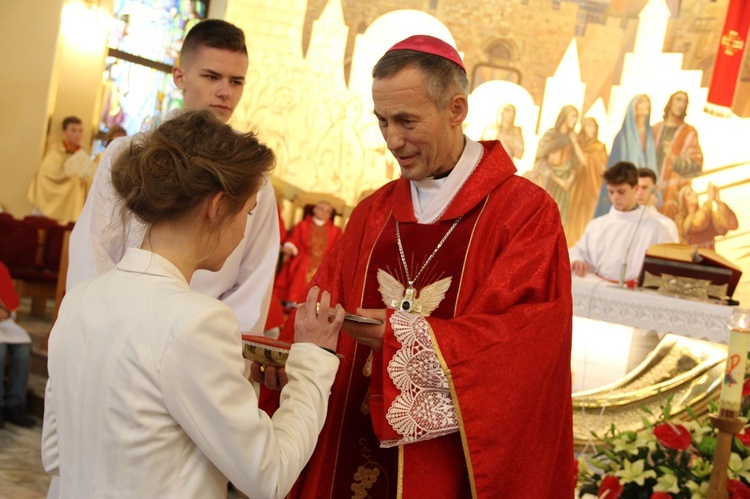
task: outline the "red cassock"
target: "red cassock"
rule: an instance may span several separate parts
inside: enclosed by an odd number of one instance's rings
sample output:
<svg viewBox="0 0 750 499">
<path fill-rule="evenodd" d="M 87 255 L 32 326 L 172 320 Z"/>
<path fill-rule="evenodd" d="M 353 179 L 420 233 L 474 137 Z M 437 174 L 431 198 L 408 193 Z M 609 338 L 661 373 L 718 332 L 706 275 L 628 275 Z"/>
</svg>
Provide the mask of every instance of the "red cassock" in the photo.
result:
<svg viewBox="0 0 750 499">
<path fill-rule="evenodd" d="M 389 308 L 383 350 L 369 359 L 371 350 L 342 333 L 336 350 L 344 356 L 331 393 L 328 417 L 311 460 L 292 493 L 292 497 L 319 498 L 363 497 L 384 498 L 568 498 L 574 495 L 574 482 L 570 360 L 572 325 L 572 307 L 570 273 L 566 243 L 556 204 L 544 191 L 520 176 L 498 141 L 483 142 L 484 152 L 481 162 L 435 224 L 417 224 L 413 213 L 409 181 L 405 177 L 390 183 L 363 201 L 353 212 L 341 242 L 322 264 L 312 283 L 332 293 L 333 303 L 339 302 L 348 310 L 385 307 L 376 276 L 380 268 L 405 284 L 397 242 L 397 221 L 410 276 L 414 276 L 458 217 L 462 218 L 413 287 L 419 291 L 450 276 L 450 288 L 426 320 L 438 362 L 413 360 L 415 372 L 442 371 L 448 384 L 459 431 L 443 436 L 382 449 L 379 442 L 400 437 L 384 415 L 400 394 L 387 370 L 400 347 L 389 319 L 403 315 Z M 274 405 L 274 395 L 264 390 L 261 403 L 268 409 Z M 409 414 L 416 422 L 424 422 L 418 403 Z M 288 321 L 281 338 L 291 340 L 293 321 Z"/>
<path fill-rule="evenodd" d="M 326 221 L 321 227 L 315 224 L 312 216 L 308 215 L 305 219 L 296 225 L 284 242 L 289 242 L 295 245 L 299 253 L 294 257 L 286 260 L 276 279 L 273 293 L 283 301 L 297 302 L 305 298 L 309 283 L 324 258 L 331 250 L 342 234 L 341 228 L 335 226 L 331 221 Z"/>
<path fill-rule="evenodd" d="M 7 267 L 0 261 L 0 305 L 10 311 L 16 310 L 19 306 L 19 298 L 13 284 L 11 275 Z"/>
</svg>

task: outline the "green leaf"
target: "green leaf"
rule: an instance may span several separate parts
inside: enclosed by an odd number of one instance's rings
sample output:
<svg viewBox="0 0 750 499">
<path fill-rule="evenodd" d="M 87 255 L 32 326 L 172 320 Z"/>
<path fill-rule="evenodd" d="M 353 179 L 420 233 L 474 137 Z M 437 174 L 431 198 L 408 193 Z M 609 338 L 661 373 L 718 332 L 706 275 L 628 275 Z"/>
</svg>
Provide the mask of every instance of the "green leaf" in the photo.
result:
<svg viewBox="0 0 750 499">
<path fill-rule="evenodd" d="M 686 407 L 686 411 L 691 417 L 694 421 L 698 421 L 698 417 L 691 407 L 687 406 L 689 407 Z"/>
<path fill-rule="evenodd" d="M 675 471 L 667 466 L 660 465 L 656 467 L 662 472 L 662 473 L 671 475 L 675 475 Z"/>
</svg>

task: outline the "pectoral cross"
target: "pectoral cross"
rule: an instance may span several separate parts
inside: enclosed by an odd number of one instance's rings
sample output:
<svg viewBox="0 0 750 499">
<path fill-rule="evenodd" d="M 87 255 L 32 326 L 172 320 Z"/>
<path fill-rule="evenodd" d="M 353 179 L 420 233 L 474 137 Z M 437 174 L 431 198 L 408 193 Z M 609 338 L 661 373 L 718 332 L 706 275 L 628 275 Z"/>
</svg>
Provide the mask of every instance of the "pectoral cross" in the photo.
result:
<svg viewBox="0 0 750 499">
<path fill-rule="evenodd" d="M 416 291 L 411 285 L 404 290 L 404 296 L 400 299 L 395 299 L 391 301 L 391 306 L 398 309 L 406 312 L 410 312 L 419 313 L 422 307 L 417 301 L 415 295 L 416 295 Z"/>
</svg>

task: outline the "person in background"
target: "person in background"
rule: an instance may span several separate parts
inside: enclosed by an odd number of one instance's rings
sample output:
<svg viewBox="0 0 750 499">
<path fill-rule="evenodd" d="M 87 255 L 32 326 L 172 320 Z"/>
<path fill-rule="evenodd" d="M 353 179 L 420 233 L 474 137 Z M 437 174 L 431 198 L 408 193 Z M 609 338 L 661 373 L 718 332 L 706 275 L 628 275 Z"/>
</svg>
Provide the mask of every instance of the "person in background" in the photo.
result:
<svg viewBox="0 0 750 499">
<path fill-rule="evenodd" d="M 578 142 L 578 134 L 574 131 L 579 116 L 578 111 L 574 106 L 566 105 L 561 108 L 554 127 L 548 130 L 540 139 L 534 166 L 534 172 L 538 179 L 541 186 L 550 194 L 557 204 L 559 209 L 563 226 L 567 227 L 568 220 L 571 207 L 571 194 L 577 179 L 580 161 L 585 158 Z"/>
<path fill-rule="evenodd" d="M 680 240 L 677 226 L 673 220 L 660 213 L 657 208 L 658 198 L 656 192 L 656 175 L 651 169 L 645 168 L 638 168 L 638 182 L 636 196 L 637 201 L 639 205 L 644 207 L 647 215 L 657 219 L 667 230 L 673 243 Z"/>
<path fill-rule="evenodd" d="M 637 203 L 638 170 L 632 163 L 620 161 L 616 163 L 605 171 L 603 176 L 612 206 L 608 214 L 592 219 L 587 226 L 582 237 L 569 251 L 572 272 L 581 277 L 591 272 L 604 279 L 633 287 L 640 273 L 647 249 L 653 244 L 675 242 L 669 235 L 666 228 L 656 219 L 645 214 L 645 208 Z"/>
<path fill-rule="evenodd" d="M 221 300 L 232 308 L 240 323 L 241 329 L 250 334 L 262 334 L 266 321 L 278 255 L 279 227 L 275 197 L 271 183 L 266 181 L 260 188 L 257 207 L 248 215 L 245 237 L 219 271 L 198 270 L 192 277 L 191 288 Z M 185 109 L 208 109 L 225 122 L 229 121 L 242 95 L 248 66 L 248 56 L 243 32 L 232 24 L 219 20 L 206 20 L 199 23 L 189 31 L 185 39 L 180 60 L 173 70 L 175 85 L 183 91 Z M 129 138 L 118 139 L 105 151 L 83 211 L 70 237 L 70 261 L 67 279 L 67 288 L 114 268 L 129 247 L 137 247 L 143 242 L 146 226 L 126 212 L 121 215 L 117 208 L 117 198 L 111 183 L 110 174 L 112 159 L 131 144 Z"/>
<path fill-rule="evenodd" d="M 274 154 L 251 133 L 239 134 L 207 110 L 180 113 L 147 135 L 138 135 L 111 160 L 111 182 L 125 209 L 147 226 L 142 246 L 129 248 L 115 268 L 68 291 L 49 339 L 49 377 L 45 394 L 42 460 L 46 472 L 59 475 L 60 497 L 226 497 L 228 478 L 240 490 L 253 497 L 284 498 L 312 452 L 326 415 L 328 396 L 340 361 L 333 352 L 344 315 L 343 307 L 335 306 L 333 322 L 329 322 L 330 293 L 313 288 L 294 321 L 295 340 L 285 364 L 289 379 L 280 408 L 272 418 L 258 408 L 254 388 L 243 375 L 242 346 L 238 321 L 227 304 L 189 288 L 188 283 L 196 269 L 217 272 L 244 237 L 249 213 L 256 205 L 258 192 L 274 163 Z"/>
<path fill-rule="evenodd" d="M 51 143 L 27 191 L 27 197 L 34 207 L 34 212 L 55 220 L 64 225 L 77 220 L 84 205 L 86 190 L 86 178 L 91 172 L 91 163 L 87 151 L 82 148 L 83 126 L 81 119 L 75 116 L 67 116 L 62 123 L 62 141 Z"/>
<path fill-rule="evenodd" d="M 580 238 L 593 215 L 597 201 L 597 197 L 602 184 L 602 175 L 605 170 L 608 156 L 605 145 L 598 138 L 599 128 L 595 118 L 587 117 L 582 120 L 578 137 L 578 141 L 582 154 L 579 160 L 577 178 L 572 188 L 569 217 L 565 229 L 566 239 L 569 247 L 574 245 Z"/>
<path fill-rule="evenodd" d="M 521 127 L 515 125 L 516 113 L 516 107 L 512 104 L 507 104 L 498 111 L 496 124 L 486 127 L 482 134 L 481 140 L 499 140 L 510 157 L 515 158 L 522 159 L 525 149 L 525 145 Z"/>
<path fill-rule="evenodd" d="M 654 132 L 650 124 L 651 101 L 647 94 L 640 94 L 633 97 L 629 103 L 623 123 L 613 142 L 607 164 L 608 168 L 621 161 L 630 162 L 638 168 L 648 168 L 658 173 Z M 596 209 L 593 216 L 598 217 L 610 212 L 611 204 L 606 185 L 602 185 Z"/>
<path fill-rule="evenodd" d="M 664 109 L 663 121 L 654 125 L 653 130 L 656 147 L 656 154 L 659 174 L 658 183 L 661 201 L 660 212 L 671 218 L 676 218 L 679 191 L 684 187 L 691 185 L 691 179 L 701 174 L 703 163 L 702 150 L 699 143 L 697 130 L 685 122 L 689 101 L 687 93 L 683 91 L 678 91 L 671 95 Z"/>
<path fill-rule="evenodd" d="M 572 326 L 571 281 L 565 240 L 556 203 L 540 188 L 519 175 L 500 141 L 477 143 L 464 135 L 462 125 L 468 113 L 468 78 L 456 49 L 432 36 L 415 35 L 392 46 L 374 67 L 372 90 L 374 112 L 387 147 L 399 163 L 402 176 L 369 195 L 354 209 L 342 238 L 318 270 L 311 284 L 331 291 L 332 299 L 351 311 L 383 322 L 371 324 L 346 319 L 337 349 L 344 357 L 331 394 L 330 414 L 313 457 L 291 497 L 321 498 L 366 497 L 440 498 L 505 497 L 534 499 L 572 497 L 574 488 L 570 355 Z M 268 367 L 262 375 L 254 362 L 253 377 L 272 389 L 284 383 L 279 371 Z M 265 409 L 274 408 L 271 391 L 261 390 Z M 280 338 L 290 340 L 292 332 L 287 322 Z"/>
<path fill-rule="evenodd" d="M 112 125 L 106 133 L 103 144 L 105 150 L 116 138 L 127 136 L 127 132 L 122 126 L 116 125 Z M 95 156 L 93 163 L 93 173 L 87 178 L 86 185 L 86 197 L 91 189 L 96 170 L 100 163 L 104 153 L 104 149 Z"/>
<path fill-rule="evenodd" d="M 721 201 L 719 188 L 710 182 L 707 189 L 707 200 L 700 206 L 697 195 L 690 186 L 684 186 L 678 194 L 677 212 L 675 220 L 683 242 L 698 248 L 715 249 L 715 237 L 726 235 L 729 230 L 736 230 L 739 226 L 736 214 L 725 202 Z"/>
<path fill-rule="evenodd" d="M 282 245 L 282 251 L 286 258 L 275 283 L 274 294 L 280 298 L 285 306 L 289 307 L 293 305 L 304 297 L 309 283 L 323 260 L 330 252 L 343 233 L 341 229 L 333 224 L 332 219 L 334 212 L 333 206 L 328 201 L 320 201 L 314 206 L 312 215 L 308 215 L 292 229 Z"/>
<path fill-rule="evenodd" d="M 9 269 L 0 261 L 0 364 L 3 368 L 0 373 L 5 371 L 4 367 L 7 359 L 8 363 L 7 375 L 8 379 L 7 390 L 3 380 L 4 376 L 0 376 L 0 428 L 4 427 L 4 420 L 23 427 L 30 427 L 36 425 L 36 419 L 26 414 L 26 392 L 28 380 L 31 349 L 31 339 L 28 333 L 15 322 L 16 311 L 19 306 L 19 299 L 14 287 Z"/>
</svg>

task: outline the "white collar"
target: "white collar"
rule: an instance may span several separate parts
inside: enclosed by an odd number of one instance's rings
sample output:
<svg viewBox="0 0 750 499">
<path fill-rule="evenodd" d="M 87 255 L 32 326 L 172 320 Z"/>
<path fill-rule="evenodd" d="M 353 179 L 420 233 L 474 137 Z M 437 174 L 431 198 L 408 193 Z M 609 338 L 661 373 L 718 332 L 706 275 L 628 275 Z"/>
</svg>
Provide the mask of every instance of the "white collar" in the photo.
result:
<svg viewBox="0 0 750 499">
<path fill-rule="evenodd" d="M 610 215 L 614 218 L 626 220 L 632 219 L 636 220 L 641 217 L 641 213 L 644 211 L 644 207 L 638 204 L 635 208 L 629 211 L 623 211 L 617 210 L 613 205 L 610 209 Z"/>
<path fill-rule="evenodd" d="M 116 267 L 118 270 L 131 273 L 143 274 L 173 278 L 183 283 L 186 288 L 189 287 L 188 282 L 177 267 L 171 262 L 165 258 L 153 252 L 137 248 L 131 247 L 126 250 L 125 254 Z"/>
<path fill-rule="evenodd" d="M 430 224 L 436 222 L 446 210 L 450 203 L 479 163 L 485 150 L 481 144 L 465 137 L 465 147 L 456 165 L 446 178 L 438 179 L 429 178 L 419 181 L 410 182 L 413 208 L 415 217 L 420 224 Z M 426 207 L 422 208 L 419 202 L 419 193 L 422 190 L 426 191 L 437 190 L 436 194 Z"/>
</svg>

